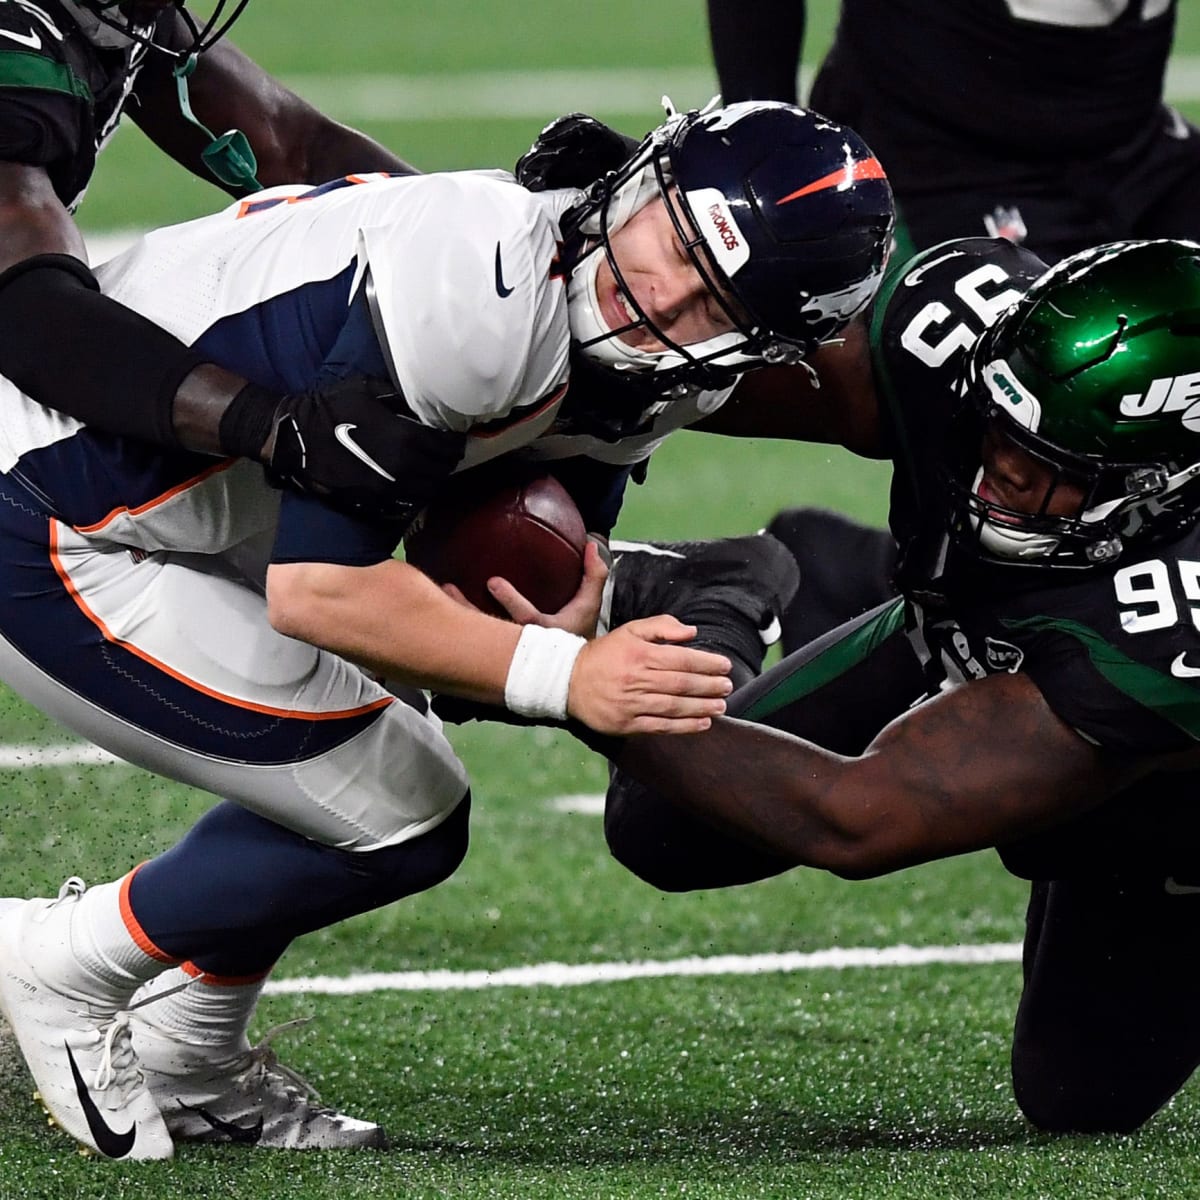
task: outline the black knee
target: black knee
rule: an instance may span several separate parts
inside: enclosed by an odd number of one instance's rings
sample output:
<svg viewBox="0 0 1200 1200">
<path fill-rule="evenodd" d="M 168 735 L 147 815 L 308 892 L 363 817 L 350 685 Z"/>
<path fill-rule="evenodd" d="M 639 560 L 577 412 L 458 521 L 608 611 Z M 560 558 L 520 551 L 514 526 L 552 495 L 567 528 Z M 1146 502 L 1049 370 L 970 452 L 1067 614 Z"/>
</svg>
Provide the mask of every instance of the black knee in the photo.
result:
<svg viewBox="0 0 1200 1200">
<path fill-rule="evenodd" d="M 897 547 L 889 531 L 862 525 L 838 513 L 818 508 L 798 508 L 778 512 L 766 530 L 779 540 L 794 558 L 800 573 L 800 587 L 782 615 L 783 649 L 789 653 L 896 595 L 893 578 Z"/>
<path fill-rule="evenodd" d="M 1038 1129 L 1053 1133 L 1122 1134 L 1138 1129 L 1172 1098 L 1200 1063 L 1200 1032 L 1194 1017 L 1200 989 L 1179 949 L 1192 941 L 1199 912 L 1166 891 L 1161 877 L 1109 877 L 1036 881 L 1031 889 L 1023 954 L 1024 986 L 1015 1021 L 1012 1054 L 1013 1093 L 1023 1113 Z"/>
<path fill-rule="evenodd" d="M 1126 1134 L 1138 1129 L 1170 1098 L 1174 1089 L 1163 1095 L 1150 1096 L 1129 1086 L 1127 1072 L 1115 1071 L 1107 1056 L 1102 1056 L 1100 1069 L 1092 1069 L 1069 1054 L 1064 1058 L 1061 1047 L 1050 1047 L 1026 1041 L 1016 1041 L 1012 1053 L 1012 1077 L 1015 1100 L 1026 1118 L 1039 1131 L 1063 1134 Z M 1114 1078 L 1122 1081 L 1114 1087 Z"/>
</svg>

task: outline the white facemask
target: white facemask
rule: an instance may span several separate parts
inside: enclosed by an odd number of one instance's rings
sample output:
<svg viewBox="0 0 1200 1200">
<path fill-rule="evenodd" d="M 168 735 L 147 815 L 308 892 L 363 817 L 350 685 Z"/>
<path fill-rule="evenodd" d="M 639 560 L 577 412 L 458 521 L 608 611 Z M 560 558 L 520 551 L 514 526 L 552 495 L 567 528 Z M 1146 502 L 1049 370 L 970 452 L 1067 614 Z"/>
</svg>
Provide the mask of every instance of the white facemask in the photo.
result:
<svg viewBox="0 0 1200 1200">
<path fill-rule="evenodd" d="M 1048 557 L 1057 549 L 1060 543 L 1059 538 L 1049 534 L 1024 530 L 999 520 L 980 515 L 973 508 L 968 517 L 973 530 L 977 532 L 980 546 L 989 553 L 997 557 L 1016 561 Z M 984 469 L 980 467 L 972 485 L 972 493 L 977 496 L 984 474 Z"/>
</svg>

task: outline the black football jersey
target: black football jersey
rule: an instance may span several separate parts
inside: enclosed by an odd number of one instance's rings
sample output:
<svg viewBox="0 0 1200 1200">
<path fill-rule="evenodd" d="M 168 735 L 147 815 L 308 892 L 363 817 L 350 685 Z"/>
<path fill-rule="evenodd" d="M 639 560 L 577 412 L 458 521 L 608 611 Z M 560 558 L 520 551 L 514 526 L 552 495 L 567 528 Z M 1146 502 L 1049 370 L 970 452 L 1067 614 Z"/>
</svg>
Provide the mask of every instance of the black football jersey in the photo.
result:
<svg viewBox="0 0 1200 1200">
<path fill-rule="evenodd" d="M 910 636 L 927 668 L 931 687 L 1020 669 L 1033 679 L 1056 714 L 1086 738 L 1111 749 L 1136 753 L 1158 753 L 1187 747 L 1200 739 L 1200 526 L 1110 567 L 1079 570 L 984 565 L 954 552 L 945 535 L 948 507 L 940 488 L 947 418 L 953 406 L 964 352 L 987 326 L 1042 273 L 1042 264 L 1030 252 L 996 239 L 964 239 L 933 248 L 906 264 L 886 282 L 873 316 L 874 367 L 891 433 L 894 462 L 891 520 L 901 551 L 899 582 L 907 603 Z"/>
<path fill-rule="evenodd" d="M 77 204 L 94 171 L 96 154 L 115 129 L 147 50 L 140 43 L 113 49 L 98 48 L 84 36 L 65 8 L 54 0 L 0 0 L 0 160 L 44 166 L 59 198 L 71 209 Z"/>
<path fill-rule="evenodd" d="M 972 186 L 1011 169 L 1010 162 L 1054 164 L 1096 159 L 1160 129 L 1162 88 L 1175 25 L 1176 0 L 843 0 L 834 45 L 812 89 L 812 106 L 856 127 L 884 163 L 902 193 L 933 185 Z M 954 146 L 953 156 L 943 156 L 943 146 Z"/>
</svg>

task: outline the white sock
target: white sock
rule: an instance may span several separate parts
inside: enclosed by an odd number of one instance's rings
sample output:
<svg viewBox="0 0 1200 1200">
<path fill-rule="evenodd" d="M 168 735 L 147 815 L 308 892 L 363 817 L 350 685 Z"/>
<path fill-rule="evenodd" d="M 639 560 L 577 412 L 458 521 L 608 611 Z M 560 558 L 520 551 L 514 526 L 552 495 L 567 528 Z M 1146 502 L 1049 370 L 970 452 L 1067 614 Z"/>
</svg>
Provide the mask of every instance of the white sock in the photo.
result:
<svg viewBox="0 0 1200 1200">
<path fill-rule="evenodd" d="M 139 986 L 164 971 L 171 962 L 150 944 L 123 905 L 123 879 L 89 888 L 75 899 L 65 899 L 47 914 L 41 926 L 37 952 L 39 964 L 45 963 L 48 977 L 80 993 L 95 992 L 114 1003 L 127 1000 Z M 67 924 L 64 932 L 60 920 Z"/>
<path fill-rule="evenodd" d="M 161 974 L 138 993 L 135 999 L 138 1015 L 154 1029 L 175 1040 L 203 1050 L 205 1058 L 210 1058 L 213 1052 L 227 1049 L 232 1053 L 240 1053 L 249 1047 L 247 1031 L 266 979 L 247 983 L 214 981 L 212 976 L 196 975 L 190 963 L 188 968 L 174 968 Z"/>
</svg>

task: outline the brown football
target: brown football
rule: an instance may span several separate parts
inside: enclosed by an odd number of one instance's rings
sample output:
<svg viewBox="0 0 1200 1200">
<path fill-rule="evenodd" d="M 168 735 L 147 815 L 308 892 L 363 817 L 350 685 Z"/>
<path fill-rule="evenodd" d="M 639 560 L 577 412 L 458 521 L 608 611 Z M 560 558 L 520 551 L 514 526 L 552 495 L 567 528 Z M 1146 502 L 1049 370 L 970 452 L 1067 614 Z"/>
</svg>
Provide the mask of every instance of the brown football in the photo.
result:
<svg viewBox="0 0 1200 1200">
<path fill-rule="evenodd" d="M 498 617 L 507 615 L 487 591 L 487 580 L 495 575 L 507 579 L 542 612 L 556 612 L 573 597 L 582 579 L 586 534 L 585 524 L 572 498 L 557 480 L 548 475 L 497 483 L 493 476 L 485 476 L 479 484 L 464 480 L 451 495 L 430 505 L 405 540 L 406 559 L 439 583 L 454 583 L 474 605 Z"/>
</svg>

